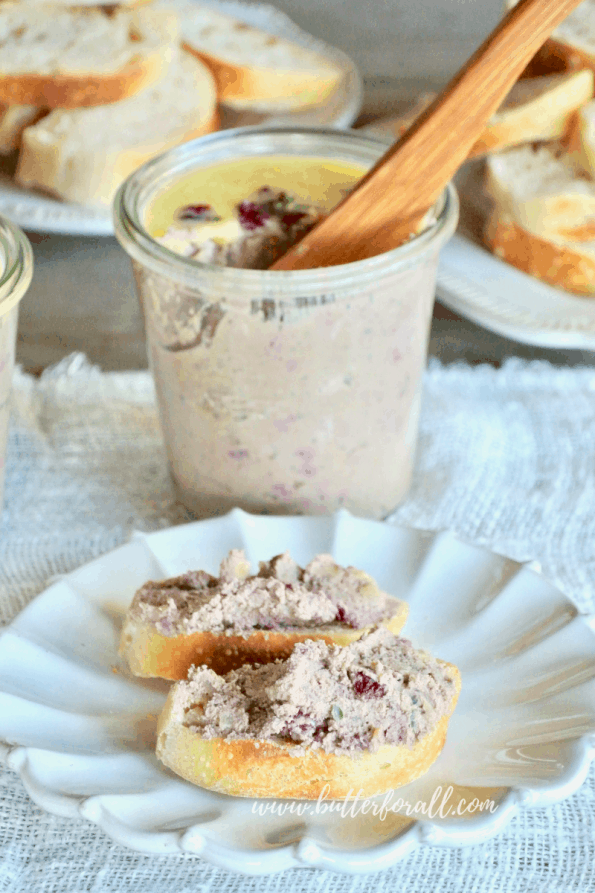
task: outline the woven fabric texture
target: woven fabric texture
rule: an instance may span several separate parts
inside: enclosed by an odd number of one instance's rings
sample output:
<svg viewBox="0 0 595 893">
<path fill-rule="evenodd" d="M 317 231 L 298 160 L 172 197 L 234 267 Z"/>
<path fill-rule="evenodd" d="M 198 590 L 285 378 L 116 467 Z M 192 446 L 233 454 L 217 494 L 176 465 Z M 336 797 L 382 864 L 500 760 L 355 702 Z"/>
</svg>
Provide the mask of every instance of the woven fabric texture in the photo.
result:
<svg viewBox="0 0 595 893">
<path fill-rule="evenodd" d="M 595 608 L 595 368 L 559 369 L 547 364 L 509 360 L 502 369 L 431 363 L 426 378 L 418 455 L 413 490 L 392 519 L 428 529 L 452 528 L 468 540 L 485 544 L 516 559 L 537 561 L 544 572 L 585 611 Z M 15 379 L 6 486 L 6 503 L 0 528 L 0 624 L 7 623 L 58 574 L 65 573 L 126 541 L 134 529 L 154 530 L 190 519 L 184 509 L 174 502 L 159 432 L 151 378 L 146 372 L 104 374 L 75 354 L 36 380 L 17 372 Z M 193 893 L 273 893 L 361 893 L 366 890 L 447 893 L 556 893 L 595 890 L 595 772 L 572 798 L 548 808 L 523 811 L 498 836 L 481 845 L 457 849 L 424 848 L 392 868 L 372 876 L 352 877 L 303 868 L 270 877 L 246 877 L 214 867 L 195 856 L 142 856 L 115 843 L 93 825 L 44 813 L 31 802 L 16 774 L 4 766 L 0 770 L 0 892 L 5 893 L 123 893 L 127 891 Z"/>
</svg>

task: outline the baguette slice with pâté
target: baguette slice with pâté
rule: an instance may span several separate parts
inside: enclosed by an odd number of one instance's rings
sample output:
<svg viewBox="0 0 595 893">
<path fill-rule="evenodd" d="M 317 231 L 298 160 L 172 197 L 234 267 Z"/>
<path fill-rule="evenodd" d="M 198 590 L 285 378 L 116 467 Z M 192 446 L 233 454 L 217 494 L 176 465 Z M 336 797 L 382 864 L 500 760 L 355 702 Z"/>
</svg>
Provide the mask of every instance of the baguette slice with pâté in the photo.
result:
<svg viewBox="0 0 595 893">
<path fill-rule="evenodd" d="M 311 640 L 297 644 L 287 660 L 256 667 L 247 665 L 222 677 L 206 667 L 192 667 L 187 681 L 173 685 L 158 723 L 157 756 L 168 767 L 192 783 L 224 794 L 258 798 L 349 799 L 378 795 L 408 783 L 425 773 L 443 749 L 448 722 L 460 693 L 459 669 L 417 649 L 380 626 L 346 647 Z"/>
<path fill-rule="evenodd" d="M 258 575 L 250 575 L 250 567 L 241 550 L 233 550 L 221 564 L 219 578 L 198 570 L 166 581 L 146 583 L 136 594 L 127 615 L 121 635 L 120 650 L 134 675 L 184 680 L 190 666 L 205 664 L 220 674 L 248 663 L 266 663 L 288 656 L 296 643 L 311 638 L 344 645 L 354 641 L 374 624 L 382 624 L 396 634 L 404 626 L 408 610 L 407 603 L 381 592 L 373 579 L 362 570 L 338 566 L 330 555 L 319 555 L 302 570 L 287 552 L 261 564 Z"/>
</svg>

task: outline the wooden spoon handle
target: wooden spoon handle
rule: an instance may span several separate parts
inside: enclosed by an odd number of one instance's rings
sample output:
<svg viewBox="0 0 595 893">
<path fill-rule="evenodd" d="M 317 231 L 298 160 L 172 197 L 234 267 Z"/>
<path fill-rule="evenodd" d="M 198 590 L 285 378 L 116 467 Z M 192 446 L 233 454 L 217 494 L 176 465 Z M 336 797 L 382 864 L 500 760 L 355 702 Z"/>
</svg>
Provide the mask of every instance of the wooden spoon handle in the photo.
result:
<svg viewBox="0 0 595 893">
<path fill-rule="evenodd" d="M 384 155 L 340 204 L 296 246 L 275 263 L 272 269 L 283 270 L 312 268 L 352 262 L 395 248 L 415 232 L 424 216 L 433 205 L 468 154 L 471 147 L 528 62 L 558 24 L 578 5 L 581 0 L 521 0 L 505 17 L 444 90 L 417 120 L 407 133 Z"/>
</svg>

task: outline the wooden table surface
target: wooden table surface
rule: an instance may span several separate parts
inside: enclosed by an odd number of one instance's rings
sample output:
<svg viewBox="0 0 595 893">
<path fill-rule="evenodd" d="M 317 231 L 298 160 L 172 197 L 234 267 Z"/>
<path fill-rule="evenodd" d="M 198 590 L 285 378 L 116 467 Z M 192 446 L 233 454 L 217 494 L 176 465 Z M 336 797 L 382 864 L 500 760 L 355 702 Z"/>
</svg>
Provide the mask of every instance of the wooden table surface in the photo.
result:
<svg viewBox="0 0 595 893">
<path fill-rule="evenodd" d="M 35 273 L 32 285 L 21 305 L 16 359 L 26 371 L 36 374 L 73 351 L 81 351 L 104 370 L 139 369 L 147 365 L 142 321 L 134 288 L 129 260 L 114 238 L 72 237 L 29 233 L 35 256 Z M 572 365 L 595 362 L 592 352 L 539 349 L 508 340 L 455 315 L 437 302 L 434 313 L 429 352 L 446 363 L 462 359 L 472 363 L 486 362 L 498 365 L 508 356 L 546 359 L 558 364 Z M 405 78 L 374 76 L 366 78 L 364 107 L 356 125 L 363 125 L 383 116 L 402 111 L 419 92 L 440 87 L 441 81 L 425 77 Z"/>
</svg>

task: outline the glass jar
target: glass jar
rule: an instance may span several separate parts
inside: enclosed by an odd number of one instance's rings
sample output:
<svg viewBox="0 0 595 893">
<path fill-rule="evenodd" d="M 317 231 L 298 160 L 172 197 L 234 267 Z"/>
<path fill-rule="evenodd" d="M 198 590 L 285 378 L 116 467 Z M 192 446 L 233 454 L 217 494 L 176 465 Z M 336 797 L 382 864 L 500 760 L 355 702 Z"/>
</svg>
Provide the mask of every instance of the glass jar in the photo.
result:
<svg viewBox="0 0 595 893">
<path fill-rule="evenodd" d="M 162 428 L 174 483 L 181 501 L 200 518 L 222 513 L 234 506 L 265 513 L 329 513 L 343 505 L 356 514 L 382 518 L 404 498 L 411 480 L 439 250 L 455 229 L 459 202 L 451 185 L 436 206 L 434 220 L 425 231 L 397 249 L 355 263 L 302 271 L 261 271 L 218 267 L 172 253 L 149 235 L 143 223 L 152 199 L 194 169 L 254 156 L 286 156 L 322 158 L 370 168 L 387 149 L 383 144 L 353 132 L 280 128 L 244 128 L 216 133 L 182 145 L 145 164 L 123 184 L 115 200 L 115 233 L 132 260 L 145 320 L 149 360 L 155 382 Z"/>
<path fill-rule="evenodd" d="M 19 302 L 26 292 L 31 281 L 33 270 L 33 258 L 31 246 L 23 231 L 5 218 L 0 217 L 0 512 L 3 504 L 3 500 L 11 389 L 14 366 Z"/>
</svg>

